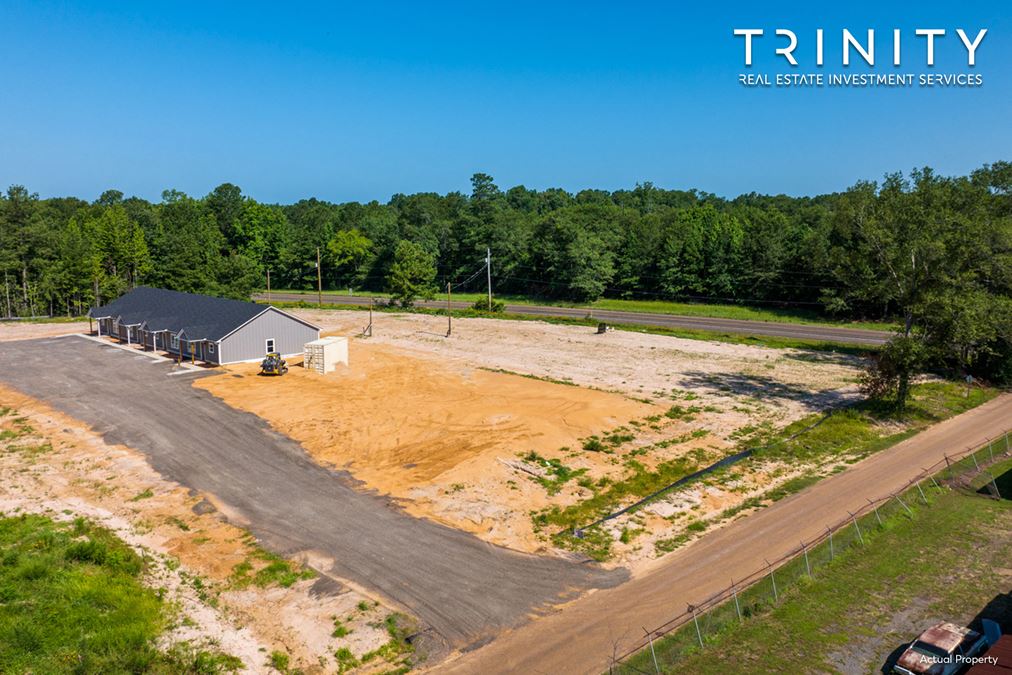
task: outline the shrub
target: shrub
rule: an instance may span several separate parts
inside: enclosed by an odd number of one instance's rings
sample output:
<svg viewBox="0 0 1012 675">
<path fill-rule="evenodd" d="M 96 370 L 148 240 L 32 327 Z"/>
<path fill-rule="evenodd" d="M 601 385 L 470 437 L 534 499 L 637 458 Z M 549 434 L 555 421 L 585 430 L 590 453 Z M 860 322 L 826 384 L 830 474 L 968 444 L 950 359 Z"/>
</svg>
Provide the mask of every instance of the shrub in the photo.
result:
<svg viewBox="0 0 1012 675">
<path fill-rule="evenodd" d="M 506 306 L 505 302 L 497 299 L 492 299 L 491 310 L 487 299 L 481 299 L 477 301 L 472 305 L 472 309 L 479 312 L 492 313 L 501 313 L 505 312 Z"/>
<path fill-rule="evenodd" d="M 274 651 L 270 654 L 269 661 L 269 665 L 276 670 L 283 673 L 287 673 L 289 667 L 290 659 L 289 655 L 280 651 Z"/>
<path fill-rule="evenodd" d="M 106 547 L 100 543 L 90 539 L 85 541 L 77 542 L 69 546 L 65 551 L 64 556 L 66 560 L 85 562 L 97 565 L 105 564 L 108 553 Z"/>
</svg>

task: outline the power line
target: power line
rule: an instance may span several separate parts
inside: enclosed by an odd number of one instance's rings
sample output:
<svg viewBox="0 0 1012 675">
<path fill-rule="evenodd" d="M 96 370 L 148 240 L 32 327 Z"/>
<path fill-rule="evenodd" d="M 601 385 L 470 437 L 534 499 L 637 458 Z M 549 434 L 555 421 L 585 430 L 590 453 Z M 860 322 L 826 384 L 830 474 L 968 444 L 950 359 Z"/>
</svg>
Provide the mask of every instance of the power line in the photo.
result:
<svg viewBox="0 0 1012 675">
<path fill-rule="evenodd" d="M 483 265 L 467 279 L 465 281 L 453 284 L 451 288 L 455 289 L 468 283 L 474 279 L 479 275 L 486 270 L 485 266 Z"/>
</svg>

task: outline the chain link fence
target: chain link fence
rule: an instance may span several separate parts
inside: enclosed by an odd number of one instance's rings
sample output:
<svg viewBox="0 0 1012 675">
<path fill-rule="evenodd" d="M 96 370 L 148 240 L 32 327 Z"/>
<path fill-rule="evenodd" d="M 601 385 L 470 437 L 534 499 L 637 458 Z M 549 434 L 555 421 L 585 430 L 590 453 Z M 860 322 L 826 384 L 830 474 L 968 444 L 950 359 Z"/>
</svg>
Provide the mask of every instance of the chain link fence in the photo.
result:
<svg viewBox="0 0 1012 675">
<path fill-rule="evenodd" d="M 800 541 L 797 547 L 779 559 L 767 561 L 746 578 L 731 580 L 727 588 L 687 606 L 685 611 L 650 631 L 645 630 L 643 639 L 631 650 L 613 658 L 609 666 L 609 673 L 640 673 L 651 675 L 662 672 L 662 667 L 676 663 L 681 656 L 704 646 L 706 639 L 777 604 L 787 589 L 798 585 L 851 547 L 864 545 L 866 536 L 874 530 L 888 529 L 891 521 L 898 517 L 914 518 L 917 507 L 931 505 L 933 496 L 944 490 L 954 488 L 968 488 L 979 485 L 994 497 L 1012 498 L 1000 492 L 996 477 L 990 471 L 991 466 L 1012 456 L 1012 433 L 1006 433 L 978 447 L 955 453 L 924 469 L 901 489 L 868 502 L 856 512 L 846 514 L 817 537 L 808 541 Z"/>
</svg>

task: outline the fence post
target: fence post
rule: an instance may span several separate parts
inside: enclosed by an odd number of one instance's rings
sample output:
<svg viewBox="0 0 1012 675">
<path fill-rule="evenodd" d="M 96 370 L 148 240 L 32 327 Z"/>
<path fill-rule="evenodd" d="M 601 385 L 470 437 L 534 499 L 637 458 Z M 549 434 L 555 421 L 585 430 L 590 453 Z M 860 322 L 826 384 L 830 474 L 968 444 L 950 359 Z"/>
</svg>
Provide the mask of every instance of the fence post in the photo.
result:
<svg viewBox="0 0 1012 675">
<path fill-rule="evenodd" d="M 971 451 L 970 455 L 975 465 L 975 468 L 979 473 L 980 467 L 977 460 L 975 451 Z"/>
<path fill-rule="evenodd" d="M 993 440 L 989 440 L 988 446 L 989 454 L 990 461 L 993 462 L 994 461 L 993 450 Z"/>
<path fill-rule="evenodd" d="M 928 503 L 919 482 L 917 482 L 916 485 L 920 494 L 921 498 L 925 505 L 929 504 Z"/>
<path fill-rule="evenodd" d="M 654 648 L 652 637 L 652 633 L 647 632 L 644 626 L 643 629 L 646 634 L 648 638 L 655 672 L 659 675 L 661 671 L 660 671 Z"/>
<path fill-rule="evenodd" d="M 893 496 L 903 507 L 907 512 L 910 517 L 913 517 L 912 511 L 901 499 L 898 494 L 894 494 Z"/>
<path fill-rule="evenodd" d="M 739 620 L 742 621 L 743 619 L 735 584 L 735 583 L 732 577 L 731 582 L 731 586 L 732 592 L 734 599 L 736 610 Z"/>
<path fill-rule="evenodd" d="M 766 562 L 770 570 L 770 576 L 772 584 L 774 595 L 775 603 L 778 603 L 778 593 L 775 580 L 774 571 L 770 562 L 767 559 Z"/>
<path fill-rule="evenodd" d="M 1005 434 L 1006 455 L 1010 454 L 1009 434 L 1008 430 Z"/>
<path fill-rule="evenodd" d="M 848 511 L 858 535 L 860 543 L 864 546 L 863 536 L 857 521 L 855 514 Z"/>
<path fill-rule="evenodd" d="M 997 485 L 994 477 L 992 472 L 988 471 L 989 477 L 990 475 L 992 485 L 994 488 L 996 495 L 999 499 L 1003 499 Z"/>
<path fill-rule="evenodd" d="M 803 549 L 807 572 L 810 578 L 812 577 L 811 566 L 810 568 L 809 557 L 807 552 L 807 548 L 804 542 L 802 540 L 801 545 Z"/>
<path fill-rule="evenodd" d="M 950 461 L 947 455 L 948 454 L 943 453 L 943 456 L 945 460 L 946 464 L 946 466 L 949 472 L 949 476 L 950 480 L 951 480 L 953 476 Z"/>
<path fill-rule="evenodd" d="M 829 539 L 830 552 L 830 556 L 831 562 L 834 558 L 834 554 L 833 535 L 832 530 L 827 526 L 826 528 L 828 533 Z"/>
<path fill-rule="evenodd" d="M 704 646 L 703 641 L 696 614 L 696 609 L 693 605 L 689 605 L 689 608 L 692 613 L 694 623 L 697 634 L 698 641 L 701 648 Z"/>
<path fill-rule="evenodd" d="M 879 526 L 882 528 L 883 524 L 880 515 L 878 511 L 877 504 L 870 499 L 865 498 L 873 508 Z"/>
<path fill-rule="evenodd" d="M 932 474 L 931 479 L 933 484 L 936 489 L 941 490 L 940 486 L 935 479 L 933 475 Z"/>
</svg>

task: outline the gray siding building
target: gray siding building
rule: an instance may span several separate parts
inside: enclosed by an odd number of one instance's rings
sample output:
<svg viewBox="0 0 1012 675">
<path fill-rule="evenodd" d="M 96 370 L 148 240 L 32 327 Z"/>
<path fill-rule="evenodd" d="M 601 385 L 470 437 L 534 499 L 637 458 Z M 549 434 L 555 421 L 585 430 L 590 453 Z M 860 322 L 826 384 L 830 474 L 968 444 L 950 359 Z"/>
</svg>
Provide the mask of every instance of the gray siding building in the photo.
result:
<svg viewBox="0 0 1012 675">
<path fill-rule="evenodd" d="M 140 344 L 146 349 L 167 351 L 177 358 L 216 364 L 224 364 L 261 360 L 267 352 L 277 351 L 286 356 L 302 355 L 304 344 L 319 338 L 319 328 L 279 309 L 253 303 L 147 287 L 138 287 L 105 306 L 92 308 L 88 315 L 97 321 L 99 335 L 109 335 L 129 344 Z"/>
</svg>

